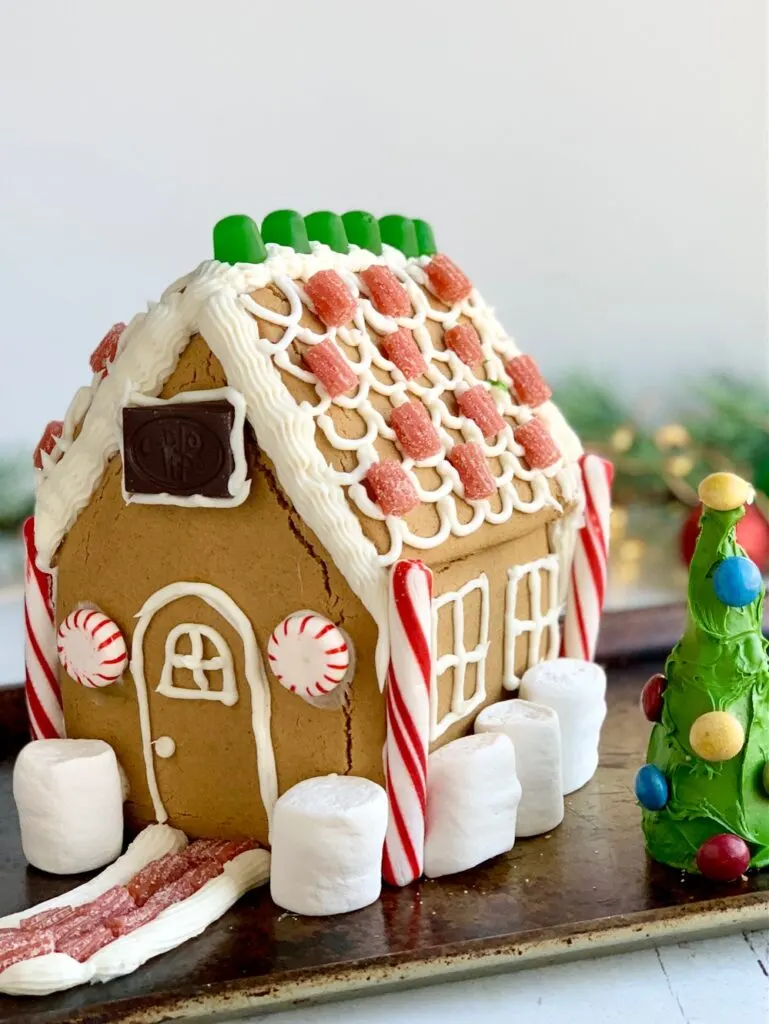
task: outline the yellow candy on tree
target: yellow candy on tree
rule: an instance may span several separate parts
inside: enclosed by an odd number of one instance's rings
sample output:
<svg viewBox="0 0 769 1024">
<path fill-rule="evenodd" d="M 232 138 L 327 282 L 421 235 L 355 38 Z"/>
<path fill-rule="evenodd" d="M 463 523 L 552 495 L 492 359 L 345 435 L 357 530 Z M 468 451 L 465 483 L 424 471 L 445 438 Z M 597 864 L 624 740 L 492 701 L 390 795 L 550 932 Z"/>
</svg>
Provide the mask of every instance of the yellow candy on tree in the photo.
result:
<svg viewBox="0 0 769 1024">
<path fill-rule="evenodd" d="M 736 717 L 726 711 L 712 711 L 700 715 L 692 724 L 689 735 L 689 743 L 696 755 L 706 761 L 717 762 L 729 760 L 740 752 L 744 744 L 745 736 L 743 727 Z"/>
<path fill-rule="evenodd" d="M 754 495 L 754 490 L 751 484 L 735 474 L 728 472 L 717 472 L 709 475 L 702 480 L 698 489 L 698 495 L 701 502 L 709 508 L 720 511 L 727 511 L 735 509 L 753 501 Z"/>
</svg>

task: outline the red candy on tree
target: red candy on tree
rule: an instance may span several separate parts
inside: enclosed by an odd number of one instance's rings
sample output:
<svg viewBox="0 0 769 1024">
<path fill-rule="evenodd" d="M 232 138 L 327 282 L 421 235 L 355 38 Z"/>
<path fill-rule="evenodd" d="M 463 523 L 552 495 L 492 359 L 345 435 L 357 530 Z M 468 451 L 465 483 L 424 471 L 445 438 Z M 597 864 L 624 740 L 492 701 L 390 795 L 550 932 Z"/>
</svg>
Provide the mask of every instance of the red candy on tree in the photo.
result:
<svg viewBox="0 0 769 1024">
<path fill-rule="evenodd" d="M 404 327 L 382 338 L 381 346 L 386 358 L 393 362 L 407 380 L 415 379 L 427 371 L 427 366 L 421 352 L 410 331 Z"/>
<path fill-rule="evenodd" d="M 542 376 L 536 363 L 530 355 L 519 355 L 510 360 L 505 367 L 507 373 L 511 378 L 513 390 L 519 403 L 536 408 L 551 398 L 552 391 Z"/>
<path fill-rule="evenodd" d="M 484 438 L 491 438 L 505 428 L 505 422 L 499 412 L 492 396 L 482 385 L 477 385 L 457 396 L 457 403 L 462 414 L 476 423 L 481 430 Z"/>
<path fill-rule="evenodd" d="M 332 399 L 352 391 L 358 384 L 357 376 L 336 345 L 329 338 L 307 349 L 304 354 L 304 360 L 310 370 L 316 376 Z"/>
<path fill-rule="evenodd" d="M 642 689 L 640 700 L 641 709 L 649 722 L 660 722 L 663 706 L 663 694 L 667 684 L 666 676 L 659 673 L 650 677 Z"/>
<path fill-rule="evenodd" d="M 545 469 L 557 462 L 560 457 L 560 453 L 544 424 L 538 419 L 534 418 L 528 422 L 517 427 L 514 432 L 514 440 L 524 448 L 525 457 L 531 469 Z"/>
<path fill-rule="evenodd" d="M 365 480 L 373 499 L 386 515 L 403 516 L 419 505 L 419 498 L 413 485 L 398 460 L 385 459 L 372 465 L 367 472 Z"/>
<path fill-rule="evenodd" d="M 756 505 L 747 505 L 742 519 L 736 524 L 736 539 L 747 555 L 764 573 L 769 565 L 769 524 Z M 679 537 L 679 548 L 683 562 L 688 566 L 691 562 L 699 530 L 699 524 L 703 505 L 699 505 L 690 512 L 681 530 Z"/>
<path fill-rule="evenodd" d="M 448 457 L 450 462 L 457 471 L 464 488 L 464 497 L 468 500 L 478 500 L 489 497 L 496 491 L 496 483 L 488 468 L 483 451 L 477 444 L 471 442 L 458 444 L 453 447 Z"/>
<path fill-rule="evenodd" d="M 64 425 L 62 421 L 50 421 L 46 426 L 42 436 L 34 452 L 33 461 L 35 468 L 42 469 L 42 453 L 50 455 L 54 448 L 57 440 L 62 436 Z"/>
<path fill-rule="evenodd" d="M 444 335 L 444 340 L 448 348 L 452 350 L 462 362 L 471 367 L 479 363 L 482 358 L 482 348 L 479 336 L 475 328 L 470 323 L 461 323 L 447 330 Z"/>
<path fill-rule="evenodd" d="M 472 283 L 453 261 L 443 254 L 438 252 L 424 268 L 433 292 L 440 300 L 448 305 L 453 305 L 467 298 L 472 290 Z"/>
<path fill-rule="evenodd" d="M 115 359 L 120 338 L 126 327 L 126 323 L 120 322 L 113 325 L 90 356 L 89 363 L 93 372 L 100 374 L 109 372 L 109 366 Z"/>
<path fill-rule="evenodd" d="M 390 419 L 391 425 L 396 434 L 399 445 L 406 455 L 416 461 L 426 459 L 438 453 L 441 448 L 441 442 L 424 405 L 416 401 L 410 401 L 393 409 Z"/>
<path fill-rule="evenodd" d="M 368 291 L 370 299 L 374 307 L 384 315 L 392 317 L 401 317 L 408 316 L 412 309 L 408 293 L 403 285 L 388 267 L 380 265 L 373 265 L 359 274 Z"/>
<path fill-rule="evenodd" d="M 727 832 L 713 836 L 701 844 L 696 856 L 697 869 L 707 878 L 716 881 L 729 882 L 740 878 L 748 869 L 751 856 L 747 843 L 739 836 Z"/>
<path fill-rule="evenodd" d="M 323 270 L 315 273 L 304 285 L 305 292 L 310 300 L 319 319 L 328 327 L 337 327 L 348 322 L 352 318 L 357 305 L 356 300 L 340 275 L 334 270 Z"/>
</svg>

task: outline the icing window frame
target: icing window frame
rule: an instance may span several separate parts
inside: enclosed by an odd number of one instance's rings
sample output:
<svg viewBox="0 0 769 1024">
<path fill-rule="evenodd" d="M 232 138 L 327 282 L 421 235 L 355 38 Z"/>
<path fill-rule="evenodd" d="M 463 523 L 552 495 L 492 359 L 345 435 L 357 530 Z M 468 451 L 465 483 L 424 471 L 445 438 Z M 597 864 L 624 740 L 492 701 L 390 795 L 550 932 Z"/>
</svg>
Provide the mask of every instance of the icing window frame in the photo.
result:
<svg viewBox="0 0 769 1024">
<path fill-rule="evenodd" d="M 441 609 L 450 605 L 453 636 L 452 651 L 436 659 L 430 690 L 430 742 L 436 741 L 449 727 L 465 718 L 478 708 L 486 700 L 485 669 L 489 649 L 490 603 L 489 581 L 486 574 L 482 573 L 477 577 L 468 581 L 457 591 L 451 591 L 433 599 L 433 651 L 438 652 L 438 632 Z M 479 640 L 473 649 L 468 651 L 464 644 L 465 615 L 464 604 L 467 597 L 476 590 L 480 592 L 481 606 L 480 615 Z M 450 710 L 438 719 L 439 678 L 451 668 L 454 672 Z M 476 665 L 476 680 L 474 692 L 467 698 L 464 693 L 466 672 L 468 664 Z"/>
<path fill-rule="evenodd" d="M 222 635 L 214 628 L 205 624 L 179 623 L 171 629 L 166 638 L 164 652 L 164 663 L 159 683 L 155 690 L 159 694 L 173 699 L 218 701 L 226 706 L 233 706 L 238 700 L 238 690 L 231 650 Z M 185 669 L 192 673 L 195 688 L 180 687 L 173 683 L 174 669 Z M 207 672 L 222 671 L 222 687 L 219 691 L 210 689 Z M 181 654 L 178 650 L 178 641 L 184 637 L 189 638 L 191 646 L 190 654 Z M 217 653 L 211 658 L 204 658 L 204 640 L 208 640 Z"/>
<path fill-rule="evenodd" d="M 518 690 L 520 680 L 515 671 L 515 662 L 517 642 L 521 636 L 526 636 L 527 642 L 526 669 L 544 660 L 551 660 L 558 657 L 560 646 L 560 625 L 561 603 L 559 591 L 560 561 L 558 554 L 553 553 L 544 557 L 508 569 L 505 600 L 504 653 L 503 687 L 508 691 Z M 516 606 L 519 586 L 524 580 L 528 587 L 531 619 L 525 620 L 516 619 Z M 548 610 L 544 615 L 541 611 L 543 573 L 547 578 Z M 542 637 L 548 631 L 548 644 L 546 653 L 541 656 Z"/>
<path fill-rule="evenodd" d="M 250 493 L 251 484 L 246 453 L 245 429 L 247 406 L 244 396 L 234 388 L 226 386 L 221 388 L 181 392 L 167 399 L 132 393 L 122 407 L 123 421 L 120 433 L 120 451 L 123 467 L 121 486 L 124 500 L 128 504 L 167 505 L 181 507 L 235 507 L 243 503 Z M 201 493 L 176 494 L 170 491 L 156 492 L 129 490 L 126 486 L 126 413 L 133 409 L 146 408 L 171 408 L 175 406 L 194 404 L 203 405 L 226 402 L 233 408 L 232 426 L 229 435 L 229 446 L 232 457 L 232 470 L 227 480 L 226 488 L 229 493 L 225 496 L 212 496 Z"/>
</svg>

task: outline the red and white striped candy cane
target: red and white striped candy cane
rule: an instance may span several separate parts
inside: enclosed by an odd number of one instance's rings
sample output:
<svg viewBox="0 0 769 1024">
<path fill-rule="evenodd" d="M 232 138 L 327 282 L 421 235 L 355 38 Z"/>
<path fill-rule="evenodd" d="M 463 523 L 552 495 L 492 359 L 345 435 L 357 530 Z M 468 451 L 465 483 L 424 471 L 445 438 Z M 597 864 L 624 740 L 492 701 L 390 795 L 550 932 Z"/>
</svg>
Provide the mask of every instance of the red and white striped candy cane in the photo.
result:
<svg viewBox="0 0 769 1024">
<path fill-rule="evenodd" d="M 30 516 L 23 525 L 23 537 L 25 549 L 24 615 L 25 619 L 25 693 L 31 732 L 35 739 L 59 738 L 65 736 L 60 686 L 57 678 L 58 664 L 52 577 L 39 570 L 36 564 L 36 551 L 34 537 L 34 519 Z"/>
<path fill-rule="evenodd" d="M 419 560 L 401 560 L 394 565 L 390 577 L 389 621 L 390 637 L 390 658 L 386 689 L 386 710 L 387 732 L 385 752 L 386 785 L 389 805 L 389 821 L 385 841 L 383 861 L 383 877 L 391 885 L 404 886 L 420 877 L 423 870 L 426 803 L 426 774 L 429 737 L 431 679 L 433 670 L 432 615 L 433 578 L 431 571 Z"/>
<path fill-rule="evenodd" d="M 595 654 L 606 588 L 610 530 L 611 488 L 614 472 L 613 464 L 597 455 L 585 453 L 579 461 L 585 497 L 585 524 L 577 534 L 567 598 L 561 650 L 562 656 L 592 661 Z"/>
</svg>

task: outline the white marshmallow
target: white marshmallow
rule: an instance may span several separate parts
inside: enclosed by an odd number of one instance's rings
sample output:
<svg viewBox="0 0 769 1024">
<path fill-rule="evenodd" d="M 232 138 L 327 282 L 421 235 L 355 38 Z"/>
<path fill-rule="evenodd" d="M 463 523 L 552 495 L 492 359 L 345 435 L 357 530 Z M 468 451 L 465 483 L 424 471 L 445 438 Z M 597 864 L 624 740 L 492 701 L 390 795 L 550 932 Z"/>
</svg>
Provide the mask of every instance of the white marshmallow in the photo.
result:
<svg viewBox="0 0 769 1024">
<path fill-rule="evenodd" d="M 275 804 L 271 828 L 272 862 L 270 885 L 272 899 L 279 906 L 294 913 L 306 915 L 326 915 L 350 912 L 372 904 L 380 895 L 383 846 L 388 818 L 388 804 L 384 789 L 372 781 L 357 777 L 331 775 L 302 781 L 283 794 Z"/>
<path fill-rule="evenodd" d="M 527 670 L 521 682 L 520 695 L 526 699 L 552 708 L 558 715 L 561 733 L 563 792 L 568 794 L 581 788 L 593 777 L 598 765 L 598 752 L 601 727 L 606 714 L 606 676 L 604 670 L 596 663 L 570 658 L 561 658 L 541 663 Z"/>
<path fill-rule="evenodd" d="M 564 819 L 564 805 L 562 787 L 561 739 L 558 715 L 550 708 L 522 699 L 508 699 L 487 706 L 476 718 L 474 728 L 476 733 L 504 734 L 512 741 L 515 752 L 516 767 L 522 793 L 517 815 L 516 838 L 538 835 L 553 829 Z"/>
<path fill-rule="evenodd" d="M 464 736 L 445 745 L 429 756 L 427 772 L 427 814 L 424 869 L 427 877 L 438 877 L 466 870 L 511 849 L 515 842 L 516 814 L 521 796 L 521 787 L 516 774 L 515 752 L 508 737 L 501 734 Z"/>
<path fill-rule="evenodd" d="M 73 874 L 94 870 L 113 862 L 121 854 L 123 839 L 123 791 L 120 772 L 114 750 L 102 740 L 46 739 L 31 742 L 19 753 L 14 770 L 13 791 L 19 816 L 23 851 L 28 862 L 36 868 L 54 874 Z"/>
</svg>

